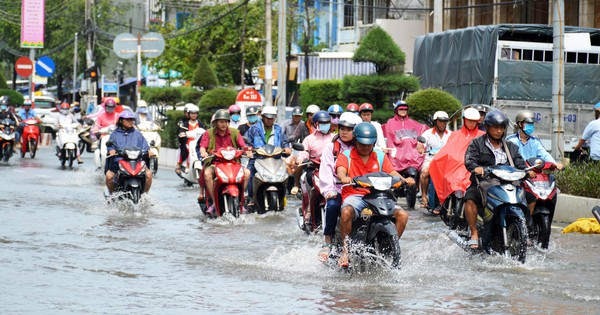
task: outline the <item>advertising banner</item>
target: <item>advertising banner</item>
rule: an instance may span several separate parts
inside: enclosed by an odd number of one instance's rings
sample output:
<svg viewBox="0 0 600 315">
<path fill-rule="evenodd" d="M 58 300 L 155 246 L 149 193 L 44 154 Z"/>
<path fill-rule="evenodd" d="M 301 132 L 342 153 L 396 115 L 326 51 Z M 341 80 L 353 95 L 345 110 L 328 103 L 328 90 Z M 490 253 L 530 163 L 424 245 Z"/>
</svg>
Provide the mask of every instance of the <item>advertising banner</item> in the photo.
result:
<svg viewBox="0 0 600 315">
<path fill-rule="evenodd" d="M 45 3 L 45 0 L 22 0 L 22 7 L 21 30 L 21 48 L 43 48 L 44 44 Z"/>
</svg>

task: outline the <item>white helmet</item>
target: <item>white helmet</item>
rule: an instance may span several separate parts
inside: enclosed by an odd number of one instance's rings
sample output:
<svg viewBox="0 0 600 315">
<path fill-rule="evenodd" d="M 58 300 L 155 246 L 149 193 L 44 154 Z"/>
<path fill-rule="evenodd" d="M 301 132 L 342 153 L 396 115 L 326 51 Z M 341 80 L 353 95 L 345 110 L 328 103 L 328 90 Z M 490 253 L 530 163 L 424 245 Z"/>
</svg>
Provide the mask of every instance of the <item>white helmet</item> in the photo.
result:
<svg viewBox="0 0 600 315">
<path fill-rule="evenodd" d="M 339 124 L 340 126 L 344 126 L 350 128 L 354 128 L 358 123 L 362 122 L 362 120 L 359 116 L 352 112 L 345 112 L 343 113 L 342 113 L 339 119 Z"/>
<path fill-rule="evenodd" d="M 198 113 L 199 111 L 199 107 L 196 105 L 189 103 L 187 105 L 186 103 L 188 113 Z"/>
<path fill-rule="evenodd" d="M 262 112 L 261 115 L 266 117 L 269 118 L 275 118 L 277 114 L 277 108 L 274 106 L 265 106 L 262 108 Z"/>
<path fill-rule="evenodd" d="M 449 118 L 448 114 L 444 111 L 438 111 L 434 113 L 433 118 L 434 122 L 436 120 L 448 121 L 449 119 Z"/>
<path fill-rule="evenodd" d="M 319 106 L 312 104 L 313 105 L 309 105 L 306 109 L 306 113 L 309 114 L 314 114 L 320 110 Z"/>
<path fill-rule="evenodd" d="M 147 107 L 147 102 L 143 100 L 138 100 L 137 103 L 137 107 Z"/>
<path fill-rule="evenodd" d="M 477 109 L 470 107 L 472 108 L 467 108 L 463 113 L 463 118 L 467 118 L 466 119 L 478 121 L 480 118 L 481 117 Z"/>
</svg>

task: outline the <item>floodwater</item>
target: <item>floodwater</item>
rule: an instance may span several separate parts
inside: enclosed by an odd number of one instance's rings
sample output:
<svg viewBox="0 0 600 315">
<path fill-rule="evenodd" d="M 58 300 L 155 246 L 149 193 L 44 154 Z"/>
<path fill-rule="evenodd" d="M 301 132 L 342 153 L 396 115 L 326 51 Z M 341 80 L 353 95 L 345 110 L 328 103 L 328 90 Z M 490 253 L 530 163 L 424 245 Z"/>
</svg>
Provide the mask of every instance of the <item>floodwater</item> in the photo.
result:
<svg viewBox="0 0 600 315">
<path fill-rule="evenodd" d="M 236 220 L 225 218 L 209 221 L 201 214 L 195 201 L 197 189 L 185 187 L 171 169 L 160 169 L 150 193 L 139 206 L 106 204 L 103 197 L 102 177 L 94 169 L 90 153 L 83 154 L 85 163 L 74 170 L 61 170 L 58 161 L 48 148 L 42 148 L 35 159 L 15 157 L 6 165 L 0 165 L 0 312 L 6 314 L 81 314 L 86 313 L 139 314 L 241 313 L 264 314 L 365 313 L 514 314 L 554 313 L 565 314 L 599 314 L 600 290 L 597 279 L 600 274 L 600 235 L 562 234 L 554 228 L 550 249 L 546 252 L 531 247 L 525 265 L 496 256 L 472 256 L 450 241 L 445 234 L 446 228 L 440 220 L 420 210 L 411 211 L 407 229 L 401 241 L 403 260 L 402 268 L 396 271 L 378 270 L 362 274 L 349 274 L 319 263 L 316 256 L 323 239 L 319 236 L 307 236 L 297 227 L 292 209 L 300 203 L 291 199 L 285 212 L 262 215 L 251 214 Z"/>
</svg>

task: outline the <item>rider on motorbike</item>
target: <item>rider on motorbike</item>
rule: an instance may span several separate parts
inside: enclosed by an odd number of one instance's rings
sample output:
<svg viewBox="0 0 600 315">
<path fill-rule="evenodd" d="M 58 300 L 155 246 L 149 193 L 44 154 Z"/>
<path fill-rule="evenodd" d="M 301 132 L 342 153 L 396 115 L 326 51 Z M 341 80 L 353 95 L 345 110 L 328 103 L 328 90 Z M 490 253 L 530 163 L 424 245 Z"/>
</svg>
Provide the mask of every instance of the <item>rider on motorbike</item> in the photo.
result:
<svg viewBox="0 0 600 315">
<path fill-rule="evenodd" d="M 443 111 L 438 111 L 433 114 L 434 127 L 431 128 L 425 131 L 421 136 L 425 139 L 424 148 L 425 159 L 421 168 L 420 181 L 422 197 L 421 198 L 421 207 L 426 207 L 428 204 L 428 197 L 427 197 L 429 181 L 429 166 L 434 157 L 447 142 L 452 132 L 446 128 L 449 120 L 448 114 Z"/>
<path fill-rule="evenodd" d="M 117 126 L 118 127 L 110 136 L 109 141 L 112 144 L 107 147 L 108 155 L 107 161 L 108 165 L 105 177 L 106 185 L 111 195 L 115 189 L 114 184 L 114 176 L 119 170 L 118 161 L 122 158 L 113 156 L 116 155 L 118 149 L 122 149 L 128 147 L 133 147 L 138 148 L 144 152 L 148 152 L 150 158 L 152 155 L 149 145 L 141 133 L 134 128 L 135 119 L 133 113 L 128 110 L 124 110 L 118 117 Z M 152 182 L 152 171 L 146 171 L 145 193 L 149 192 Z"/>
<path fill-rule="evenodd" d="M 292 118 L 285 120 L 281 126 L 284 131 L 284 132 L 288 138 L 291 138 L 294 133 L 298 127 L 305 123 L 302 121 L 302 117 L 303 113 L 302 108 L 298 106 L 297 106 L 292 109 Z"/>
<path fill-rule="evenodd" d="M 356 125 L 353 130 L 353 134 L 355 139 L 355 147 L 349 151 L 349 158 L 345 154 L 340 154 L 336 162 L 336 171 L 338 178 L 342 184 L 351 184 L 353 177 L 364 175 L 376 171 L 384 172 L 400 178 L 409 185 L 414 185 L 415 181 L 411 178 L 404 178 L 395 170 L 389 158 L 379 150 L 374 150 L 374 145 L 377 140 L 377 134 L 375 128 L 369 123 L 363 122 Z M 340 256 L 338 260 L 338 266 L 343 267 L 348 267 L 348 237 L 352 229 L 352 222 L 360 216 L 360 211 L 368 205 L 361 199 L 369 190 L 347 186 L 342 189 L 342 200 L 343 198 L 340 226 L 341 239 L 343 240 L 343 248 Z M 396 227 L 399 239 L 402 235 L 408 220 L 408 213 L 399 207 L 394 212 L 394 216 L 396 220 Z"/>
<path fill-rule="evenodd" d="M 248 106 L 246 109 L 246 116 L 247 122 L 244 124 L 239 126 L 238 129 L 243 137 L 244 136 L 245 136 L 250 127 L 255 124 L 259 120 L 260 116 L 260 107 L 258 106 Z"/>
<path fill-rule="evenodd" d="M 146 123 L 150 123 L 151 124 L 154 122 L 152 117 L 148 110 L 147 102 L 143 100 L 139 100 L 137 103 L 137 108 L 135 113 L 135 117 L 136 125 L 142 125 Z"/>
<path fill-rule="evenodd" d="M 330 142 L 335 135 L 330 133 L 330 123 L 331 119 L 329 114 L 325 111 L 319 111 L 313 115 L 313 125 L 317 126 L 317 131 L 306 137 L 302 143 L 304 148 L 304 151 L 299 152 L 295 160 L 296 165 L 299 165 L 310 159 L 312 161 L 316 164 L 315 168 L 319 169 L 320 159 L 325 145 Z M 291 195 L 297 195 L 300 185 L 300 177 L 304 168 L 303 165 L 295 168 L 294 179 L 294 186 L 291 190 Z M 314 168 L 307 170 L 307 180 L 312 181 L 312 175 Z"/>
<path fill-rule="evenodd" d="M 101 129 L 115 124 L 118 120 L 119 116 L 116 110 L 117 105 L 113 98 L 109 98 L 104 103 L 104 110 L 101 114 L 97 116 L 94 127 L 93 132 L 96 133 Z"/>
<path fill-rule="evenodd" d="M 341 185 L 336 185 L 337 177 L 335 170 L 335 166 L 339 153 L 354 148 L 354 141 L 353 130 L 356 125 L 362 121 L 357 115 L 347 112 L 340 115 L 339 128 L 339 133 L 333 138 L 331 142 L 327 143 L 322 151 L 319 177 L 321 193 L 327 201 L 324 222 L 324 244 L 319 252 L 319 259 L 323 262 L 327 261 L 331 249 L 336 226 L 340 215 L 341 203 Z"/>
<path fill-rule="evenodd" d="M 359 114 L 363 122 L 369 122 L 376 128 L 377 132 L 377 141 L 375 144 L 375 148 L 379 149 L 386 152 L 386 145 L 382 127 L 380 123 L 376 121 L 372 121 L 372 116 L 374 109 L 373 105 L 369 103 L 362 103 L 359 108 Z"/>
<path fill-rule="evenodd" d="M 235 105 L 231 105 L 228 109 L 228 111 L 230 118 L 230 127 L 235 128 L 237 129 L 240 125 L 241 121 L 241 110 L 240 106 L 233 104 Z"/>
<path fill-rule="evenodd" d="M 353 114 L 359 115 L 359 108 L 358 104 L 354 103 L 349 103 L 346 108 L 346 112 L 355 113 Z"/>
<path fill-rule="evenodd" d="M 331 118 L 331 123 L 330 131 L 333 135 L 338 133 L 338 128 L 339 118 L 344 111 L 342 107 L 337 104 L 333 104 L 335 105 L 331 105 L 328 109 L 328 112 Z"/>
<path fill-rule="evenodd" d="M 244 148 L 246 145 L 239 131 L 235 128 L 229 126 L 231 117 L 226 110 L 223 109 L 216 111 L 214 119 L 217 126 L 207 130 L 205 134 L 200 141 L 200 157 L 205 158 L 214 150 L 218 150 L 221 148 L 232 147 L 237 149 Z M 208 194 L 213 201 L 212 205 L 207 209 L 206 213 L 213 213 L 215 209 L 215 201 L 217 197 L 214 191 L 215 166 L 211 165 L 212 159 L 204 159 L 204 181 Z M 247 188 L 250 175 L 250 171 L 244 167 L 244 190 Z M 203 202 L 203 188 L 200 184 L 201 190 L 198 199 L 199 203 Z M 251 157 L 251 152 L 248 152 L 248 157 Z"/>
<path fill-rule="evenodd" d="M 249 145 L 256 149 L 260 148 L 268 144 L 278 147 L 284 148 L 284 155 L 291 155 L 291 150 L 287 142 L 287 138 L 281 127 L 274 122 L 277 114 L 277 108 L 273 106 L 266 106 L 262 108 L 261 121 L 251 126 L 247 133 L 247 136 L 249 140 Z M 251 159 L 247 165 L 251 172 L 251 177 L 254 177 L 256 170 L 254 166 L 255 162 L 255 159 Z M 248 187 L 248 196 L 250 200 L 253 195 L 252 181 L 250 181 Z M 248 206 L 253 206 L 253 202 L 251 200 Z"/>
<path fill-rule="evenodd" d="M 302 142 L 306 137 L 316 131 L 316 127 L 313 125 L 312 118 L 314 114 L 321 109 L 316 105 L 312 104 L 306 108 L 306 122 L 303 124 L 301 124 L 297 127 L 292 136 L 285 135 L 289 137 L 290 141 L 298 141 Z"/>
<path fill-rule="evenodd" d="M 518 146 L 511 142 L 505 140 L 504 137 L 509 120 L 505 114 L 499 111 L 495 110 L 486 114 L 484 122 L 486 130 L 486 134 L 474 139 L 468 147 L 465 156 L 465 166 L 468 171 L 472 173 L 471 178 L 471 184 L 467 189 L 464 198 L 464 204 L 465 214 L 471 233 L 471 237 L 467 244 L 472 249 L 479 249 L 479 234 L 476 226 L 478 211 L 478 207 L 483 206 L 482 197 L 480 187 L 485 187 L 484 183 L 486 179 L 479 181 L 476 176 L 484 176 L 489 166 L 510 164 L 511 158 L 514 162 L 514 166 L 518 169 L 525 169 L 526 165 L 519 151 Z M 535 172 L 529 170 L 529 176 L 535 176 Z"/>
<path fill-rule="evenodd" d="M 38 123 L 41 123 L 41 121 L 37 116 L 35 112 L 35 110 L 31 109 L 32 101 L 28 99 L 24 101 L 23 106 L 17 113 L 17 117 L 21 122 L 31 118 L 35 119 Z M 26 124 L 20 123 L 16 133 L 15 134 L 15 140 L 17 148 L 20 146 L 20 137 L 23 132 L 23 129 L 25 125 Z"/>
<path fill-rule="evenodd" d="M 68 103 L 62 103 L 59 108 L 59 112 L 60 114 L 56 122 L 57 128 L 65 128 L 71 126 L 72 124 L 76 124 L 80 127 L 80 124 L 73 114 L 70 113 L 70 107 Z M 84 163 L 80 156 L 79 146 L 76 146 L 76 154 L 78 165 Z M 57 155 L 61 154 L 61 149 L 57 143 L 56 149 Z"/>
<path fill-rule="evenodd" d="M 516 130 L 515 134 L 510 135 L 505 139 L 511 142 L 518 146 L 519 152 L 525 160 L 532 158 L 541 158 L 546 162 L 550 162 L 556 165 L 556 168 L 560 170 L 563 169 L 562 163 L 557 163 L 555 160 L 543 146 L 539 138 L 532 136 L 535 129 L 534 113 L 528 110 L 524 110 L 517 113 L 515 120 L 516 125 L 515 126 Z M 531 216 L 535 208 L 536 199 L 534 195 L 527 191 L 526 192 L 526 198 Z"/>
<path fill-rule="evenodd" d="M 203 123 L 198 120 L 198 116 L 199 110 L 198 106 L 191 104 L 187 104 L 186 106 L 188 110 L 187 112 L 189 117 L 189 119 L 183 121 L 179 126 L 178 134 L 180 141 L 180 150 L 179 159 L 175 171 L 179 175 L 184 169 L 182 163 L 187 160 L 189 154 L 188 149 L 188 144 L 194 139 L 188 139 L 186 133 L 197 128 L 201 128 L 206 129 L 206 127 Z"/>
</svg>

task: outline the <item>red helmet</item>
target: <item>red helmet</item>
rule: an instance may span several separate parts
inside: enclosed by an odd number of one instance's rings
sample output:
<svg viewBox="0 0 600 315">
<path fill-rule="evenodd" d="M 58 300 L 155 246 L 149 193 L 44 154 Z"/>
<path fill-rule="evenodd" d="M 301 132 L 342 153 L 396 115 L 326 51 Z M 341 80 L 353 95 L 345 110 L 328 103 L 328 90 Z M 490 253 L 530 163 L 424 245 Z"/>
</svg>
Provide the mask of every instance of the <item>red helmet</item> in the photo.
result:
<svg viewBox="0 0 600 315">
<path fill-rule="evenodd" d="M 359 108 L 358 104 L 354 103 L 351 103 L 347 105 L 346 111 L 349 112 L 359 112 Z"/>
<path fill-rule="evenodd" d="M 228 109 L 228 112 L 231 116 L 234 113 L 241 113 L 241 109 L 240 106 L 233 104 L 235 105 L 231 105 Z"/>
<path fill-rule="evenodd" d="M 359 112 L 368 111 L 374 111 L 374 106 L 369 103 L 362 103 L 359 108 Z"/>
<path fill-rule="evenodd" d="M 117 104 L 116 103 L 114 99 L 110 98 L 111 99 L 107 99 L 104 103 L 104 106 L 107 107 L 107 106 L 112 107 L 116 107 Z"/>
<path fill-rule="evenodd" d="M 60 105 L 60 109 L 70 109 L 70 105 L 67 103 L 65 102 Z"/>
</svg>

